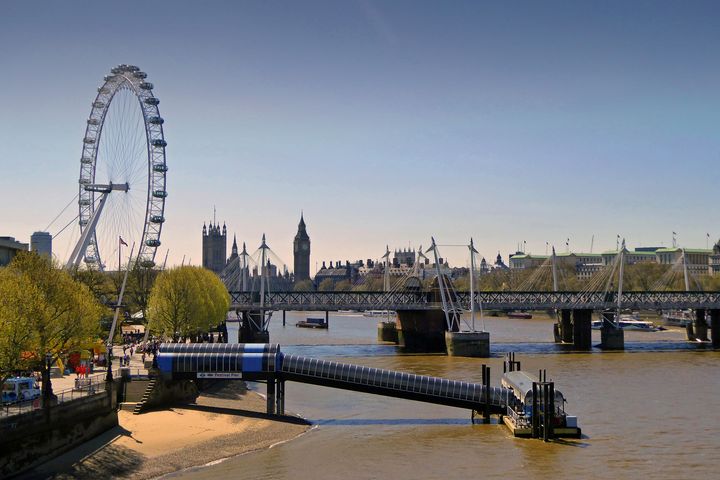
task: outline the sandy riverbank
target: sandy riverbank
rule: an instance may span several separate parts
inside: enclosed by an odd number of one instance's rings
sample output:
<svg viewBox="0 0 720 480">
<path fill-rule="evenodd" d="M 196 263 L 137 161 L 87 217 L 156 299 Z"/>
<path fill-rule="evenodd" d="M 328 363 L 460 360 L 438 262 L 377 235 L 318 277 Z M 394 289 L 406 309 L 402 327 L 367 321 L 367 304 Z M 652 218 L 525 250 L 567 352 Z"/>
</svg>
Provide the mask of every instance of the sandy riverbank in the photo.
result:
<svg viewBox="0 0 720 480">
<path fill-rule="evenodd" d="M 304 420 L 293 417 L 268 417 L 263 413 L 266 407 L 265 400 L 255 393 L 244 391 L 238 383 L 230 382 L 226 385 L 218 385 L 200 396 L 196 404 L 136 415 L 126 411 L 119 411 L 120 426 L 45 464 L 28 474 L 27 478 L 80 479 L 114 478 L 121 479 L 150 478 L 263 448 L 291 439 L 310 429 Z"/>
</svg>

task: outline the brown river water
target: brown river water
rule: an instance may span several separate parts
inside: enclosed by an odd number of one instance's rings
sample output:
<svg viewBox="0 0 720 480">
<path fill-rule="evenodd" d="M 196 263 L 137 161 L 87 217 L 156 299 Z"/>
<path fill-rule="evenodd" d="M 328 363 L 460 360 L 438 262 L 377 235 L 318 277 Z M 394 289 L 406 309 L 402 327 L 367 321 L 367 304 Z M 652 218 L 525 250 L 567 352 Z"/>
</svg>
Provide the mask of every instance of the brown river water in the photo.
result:
<svg viewBox="0 0 720 480">
<path fill-rule="evenodd" d="M 577 417 L 583 432 L 583 439 L 548 442 L 513 438 L 503 425 L 472 425 L 467 410 L 301 384 L 287 383 L 286 408 L 313 422 L 314 428 L 305 435 L 269 449 L 228 459 L 220 463 L 173 474 L 166 478 L 199 479 L 353 479 L 580 478 L 603 479 L 632 478 L 672 479 L 685 478 L 716 478 L 720 461 L 720 352 L 684 342 L 684 332 L 678 329 L 655 332 L 626 332 L 626 352 L 565 353 L 552 343 L 552 320 L 543 316 L 529 320 L 485 318 L 485 327 L 491 333 L 492 359 L 453 358 L 442 355 L 403 355 L 395 346 L 379 345 L 376 340 L 376 318 L 344 314 L 331 314 L 329 331 L 295 328 L 295 323 L 308 315 L 289 311 L 285 328 L 279 314 L 271 322 L 271 341 L 282 344 L 282 351 L 346 362 L 462 380 L 480 382 L 483 362 L 491 366 L 492 383 L 499 386 L 504 352 L 515 351 L 524 371 L 545 369 L 568 400 L 566 410 Z M 599 343 L 599 332 L 593 332 L 595 344 Z"/>
</svg>

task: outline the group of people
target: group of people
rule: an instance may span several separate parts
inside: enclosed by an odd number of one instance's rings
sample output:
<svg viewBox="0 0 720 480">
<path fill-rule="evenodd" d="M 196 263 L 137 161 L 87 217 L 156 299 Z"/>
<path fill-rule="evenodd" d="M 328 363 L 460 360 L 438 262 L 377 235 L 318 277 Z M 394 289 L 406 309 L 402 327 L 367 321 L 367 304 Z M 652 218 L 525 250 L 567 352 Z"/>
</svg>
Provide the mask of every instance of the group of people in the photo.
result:
<svg viewBox="0 0 720 480">
<path fill-rule="evenodd" d="M 90 365 L 82 364 L 80 364 L 75 367 L 76 378 L 87 378 L 89 373 L 92 373 L 92 369 Z"/>
</svg>

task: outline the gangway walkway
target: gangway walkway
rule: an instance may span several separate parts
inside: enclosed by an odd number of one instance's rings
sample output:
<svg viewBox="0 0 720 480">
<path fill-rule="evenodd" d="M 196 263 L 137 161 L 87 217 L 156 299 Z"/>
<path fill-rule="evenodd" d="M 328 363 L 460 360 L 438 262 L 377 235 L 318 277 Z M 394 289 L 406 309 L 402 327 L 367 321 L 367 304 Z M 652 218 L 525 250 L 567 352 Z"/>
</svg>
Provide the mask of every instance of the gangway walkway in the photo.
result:
<svg viewBox="0 0 720 480">
<path fill-rule="evenodd" d="M 175 379 L 221 378 L 266 381 L 268 386 L 268 413 L 284 412 L 284 381 L 290 381 L 419 401 L 492 413 L 505 413 L 507 391 L 501 388 L 489 387 L 489 377 L 485 385 L 435 377 L 361 366 L 294 355 L 284 355 L 277 344 L 161 344 L 157 359 L 158 367 L 163 376 Z"/>
<path fill-rule="evenodd" d="M 484 385 L 442 378 L 341 363 L 295 355 L 284 355 L 281 368 L 282 378 L 285 380 L 406 399 L 476 410 L 482 410 L 485 389 Z M 489 387 L 489 401 L 492 413 L 504 413 L 506 393 L 501 388 Z"/>
</svg>

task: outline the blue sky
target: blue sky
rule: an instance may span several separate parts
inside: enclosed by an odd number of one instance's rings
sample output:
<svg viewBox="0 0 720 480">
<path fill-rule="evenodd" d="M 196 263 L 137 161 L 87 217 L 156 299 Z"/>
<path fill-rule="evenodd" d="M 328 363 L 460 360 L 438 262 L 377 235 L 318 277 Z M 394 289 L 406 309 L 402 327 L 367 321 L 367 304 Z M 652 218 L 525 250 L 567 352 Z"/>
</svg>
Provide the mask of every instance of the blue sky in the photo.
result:
<svg viewBox="0 0 720 480">
<path fill-rule="evenodd" d="M 595 251 L 614 248 L 617 233 L 627 238 L 630 246 L 670 244 L 672 230 L 684 246 L 704 247 L 708 232 L 715 241 L 720 234 L 716 202 L 720 151 L 720 3 L 689 1 L 445 2 L 348 0 L 320 2 L 42 2 L 4 2 L 0 17 L 0 160 L 3 200 L 0 204 L 0 233 L 27 241 L 33 231 L 44 228 L 76 192 L 82 138 L 91 102 L 103 76 L 117 63 L 133 63 L 149 73 L 166 123 L 169 193 L 162 251 L 169 247 L 171 264 L 185 256 L 200 262 L 201 228 L 217 205 L 218 217 L 254 250 L 263 232 L 278 255 L 292 265 L 291 245 L 301 209 L 305 211 L 315 261 L 380 257 L 386 246 L 427 245 L 432 234 L 442 243 L 465 243 L 471 235 L 484 256 L 505 255 L 525 240 L 529 252 L 544 253 L 546 241 L 563 249 L 567 237 L 573 250 L 589 250 L 593 234 Z M 444 251 L 457 265 L 466 263 L 464 250 Z"/>
</svg>

